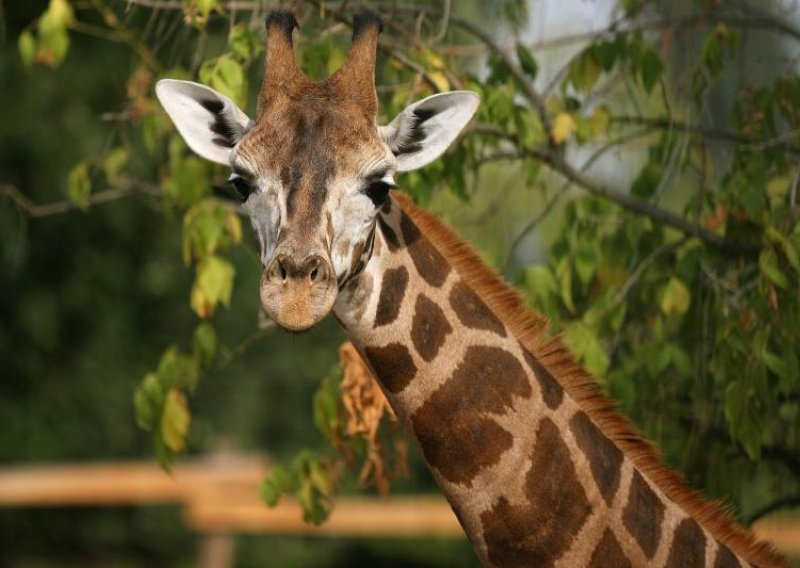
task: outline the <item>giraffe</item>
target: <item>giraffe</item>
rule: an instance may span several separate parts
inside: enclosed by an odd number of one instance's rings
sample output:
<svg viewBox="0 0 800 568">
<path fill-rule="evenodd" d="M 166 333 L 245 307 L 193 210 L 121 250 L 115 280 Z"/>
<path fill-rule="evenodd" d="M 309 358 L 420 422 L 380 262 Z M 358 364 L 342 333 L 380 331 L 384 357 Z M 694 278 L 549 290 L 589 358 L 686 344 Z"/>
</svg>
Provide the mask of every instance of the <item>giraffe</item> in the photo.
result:
<svg viewBox="0 0 800 568">
<path fill-rule="evenodd" d="M 378 126 L 375 81 L 376 43 L 383 24 L 369 11 L 354 17 L 352 46 L 344 65 L 326 80 L 312 81 L 300 71 L 293 54 L 292 34 L 297 22 L 291 12 L 273 11 L 267 18 L 266 72 L 253 121 L 228 98 L 204 86 L 186 81 L 162 80 L 156 88 L 158 98 L 191 149 L 203 157 L 231 167 L 231 181 L 252 220 L 264 267 L 259 290 L 263 309 L 281 327 L 295 333 L 310 328 L 332 311 L 378 380 L 397 416 L 415 437 L 430 468 L 482 562 L 488 566 L 630 567 L 647 566 L 721 568 L 788 565 L 769 545 L 757 541 L 716 504 L 706 503 L 661 463 L 652 445 L 640 438 L 558 340 L 550 335 L 543 317 L 526 309 L 520 297 L 444 224 L 395 190 L 394 174 L 419 168 L 442 155 L 468 123 L 478 106 L 478 95 L 459 91 L 434 95 L 410 105 L 387 126 Z"/>
</svg>

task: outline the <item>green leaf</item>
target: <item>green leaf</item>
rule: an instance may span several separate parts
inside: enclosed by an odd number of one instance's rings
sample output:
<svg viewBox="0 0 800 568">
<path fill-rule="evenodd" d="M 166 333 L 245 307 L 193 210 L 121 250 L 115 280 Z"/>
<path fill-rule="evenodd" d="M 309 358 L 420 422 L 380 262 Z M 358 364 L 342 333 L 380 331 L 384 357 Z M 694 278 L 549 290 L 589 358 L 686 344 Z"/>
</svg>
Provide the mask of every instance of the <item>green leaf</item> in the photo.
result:
<svg viewBox="0 0 800 568">
<path fill-rule="evenodd" d="M 644 199 L 648 199 L 654 194 L 657 189 L 663 173 L 663 168 L 660 162 L 655 160 L 651 160 L 644 166 L 639 175 L 634 181 L 631 187 L 631 192 L 638 197 Z"/>
<path fill-rule="evenodd" d="M 193 337 L 193 356 L 195 361 L 203 368 L 208 367 L 213 361 L 217 347 L 217 340 L 216 333 L 212 325 L 207 322 L 202 322 L 195 330 Z"/>
<path fill-rule="evenodd" d="M 691 294 L 687 286 L 681 280 L 676 277 L 671 277 L 661 296 L 660 307 L 663 313 L 668 316 L 672 314 L 682 315 L 687 312 L 691 301 Z"/>
<path fill-rule="evenodd" d="M 177 204 L 184 206 L 193 206 L 210 194 L 211 190 L 208 180 L 211 171 L 208 163 L 200 158 L 185 154 L 186 148 L 181 136 L 174 135 L 171 140 L 169 150 L 170 155 L 168 176 L 161 182 L 165 196 Z"/>
<path fill-rule="evenodd" d="M 560 112 L 555 118 L 553 122 L 551 135 L 553 140 L 556 144 L 561 144 L 569 138 L 577 129 L 577 124 L 575 118 L 570 113 L 564 112 Z"/>
<path fill-rule="evenodd" d="M 69 44 L 69 37 L 67 29 L 74 21 L 73 9 L 67 0 L 51 0 L 48 7 L 39 20 L 37 50 L 34 61 L 54 67 L 59 65 L 67 55 Z"/>
<path fill-rule="evenodd" d="M 643 86 L 648 93 L 652 91 L 653 87 L 657 84 L 664 71 L 664 65 L 658 53 L 653 48 L 648 48 L 643 53 L 639 62 L 639 67 Z"/>
<path fill-rule="evenodd" d="M 594 330 L 583 322 L 575 322 L 567 327 L 564 333 L 564 339 L 584 364 L 588 371 L 597 377 L 604 377 L 608 369 L 610 361 L 597 336 Z"/>
<path fill-rule="evenodd" d="M 39 22 L 39 29 L 43 32 L 47 33 L 54 30 L 64 29 L 73 23 L 74 19 L 74 12 L 68 0 L 50 0 L 47 10 L 43 14 Z"/>
<path fill-rule="evenodd" d="M 539 67 L 534 57 L 530 52 L 523 44 L 518 42 L 516 45 L 517 54 L 521 68 L 533 79 L 535 79 L 537 75 Z"/>
<path fill-rule="evenodd" d="M 565 257 L 558 264 L 556 268 L 556 276 L 558 281 L 560 296 L 566 307 L 570 313 L 574 313 L 575 309 L 572 290 L 572 272 L 569 259 Z"/>
<path fill-rule="evenodd" d="M 176 453 L 165 443 L 161 429 L 159 429 L 153 432 L 153 445 L 157 460 L 163 469 L 169 472 L 174 464 L 176 457 Z"/>
<path fill-rule="evenodd" d="M 331 75 L 337 71 L 345 62 L 347 57 L 344 51 L 337 45 L 330 45 L 327 54 L 326 70 L 329 75 Z"/>
<path fill-rule="evenodd" d="M 207 319 L 213 315 L 217 305 L 221 303 L 225 306 L 229 306 L 232 292 L 235 269 L 231 263 L 217 256 L 210 256 L 200 263 L 197 274 L 191 293 L 191 307 L 201 319 Z"/>
<path fill-rule="evenodd" d="M 768 242 L 777 243 L 786 257 L 791 267 L 800 275 L 800 258 L 798 255 L 797 251 L 790 238 L 784 235 L 774 227 L 768 226 L 765 232 L 765 236 Z"/>
<path fill-rule="evenodd" d="M 778 259 L 775 251 L 771 248 L 767 248 L 760 253 L 759 260 L 759 266 L 762 275 L 775 285 L 781 288 L 788 288 L 789 284 L 787 277 L 781 270 L 778 265 Z"/>
<path fill-rule="evenodd" d="M 157 372 L 158 377 L 161 384 L 164 389 L 169 389 L 175 387 L 187 388 L 191 391 L 195 389 L 199 378 L 199 372 L 198 363 L 192 358 L 186 356 L 179 353 L 176 347 L 173 346 L 166 350 L 160 360 Z"/>
<path fill-rule="evenodd" d="M 337 366 L 323 381 L 314 395 L 313 402 L 313 421 L 318 430 L 335 446 L 339 443 L 341 437 L 340 430 L 342 426 L 341 400 L 342 394 L 340 389 L 342 377 L 341 369 Z"/>
<path fill-rule="evenodd" d="M 578 91 L 588 92 L 595 84 L 600 75 L 600 68 L 593 52 L 589 50 L 581 56 L 571 65 L 568 77 L 569 80 Z"/>
<path fill-rule="evenodd" d="M 261 45 L 246 23 L 240 22 L 232 27 L 229 33 L 228 41 L 231 51 L 235 57 L 244 62 L 248 61 L 260 53 L 261 49 Z"/>
<path fill-rule="evenodd" d="M 215 59 L 207 61 L 201 66 L 199 74 L 202 82 L 228 96 L 242 106 L 244 106 L 245 92 L 245 74 L 241 63 L 234 58 L 232 54 L 224 54 Z"/>
<path fill-rule="evenodd" d="M 277 504 L 283 493 L 292 491 L 296 488 L 297 482 L 296 475 L 283 466 L 277 464 L 271 471 L 269 476 L 261 482 L 259 489 L 260 497 L 268 506 L 273 507 Z"/>
<path fill-rule="evenodd" d="M 26 30 L 18 36 L 18 48 L 21 60 L 23 64 L 26 68 L 30 68 L 33 64 L 37 49 L 36 42 L 33 35 L 30 31 Z"/>
<path fill-rule="evenodd" d="M 178 388 L 173 388 L 168 391 L 165 402 L 161 423 L 161 433 L 166 446 L 175 452 L 181 452 L 185 446 L 185 439 L 189 429 L 191 417 L 190 416 L 186 399 L 182 392 Z"/>
<path fill-rule="evenodd" d="M 89 200 L 89 196 L 91 192 L 91 182 L 88 171 L 88 166 L 85 162 L 81 162 L 72 168 L 68 175 L 67 192 L 68 199 L 84 211 L 88 210 L 90 204 Z"/>
<path fill-rule="evenodd" d="M 106 156 L 102 166 L 106 179 L 110 182 L 115 182 L 119 177 L 120 171 L 127 165 L 129 158 L 129 154 L 126 149 L 119 147 L 110 151 Z"/>
<path fill-rule="evenodd" d="M 149 432 L 154 430 L 161 416 L 165 398 L 165 394 L 162 388 L 157 375 L 154 373 L 148 373 L 137 387 L 134 393 L 134 405 L 137 425 L 144 430 Z"/>
<path fill-rule="evenodd" d="M 725 395 L 725 415 L 732 437 L 740 442 L 751 459 L 755 461 L 759 460 L 761 445 L 761 427 L 754 405 L 752 389 L 744 380 L 736 380 L 728 385 Z"/>
</svg>

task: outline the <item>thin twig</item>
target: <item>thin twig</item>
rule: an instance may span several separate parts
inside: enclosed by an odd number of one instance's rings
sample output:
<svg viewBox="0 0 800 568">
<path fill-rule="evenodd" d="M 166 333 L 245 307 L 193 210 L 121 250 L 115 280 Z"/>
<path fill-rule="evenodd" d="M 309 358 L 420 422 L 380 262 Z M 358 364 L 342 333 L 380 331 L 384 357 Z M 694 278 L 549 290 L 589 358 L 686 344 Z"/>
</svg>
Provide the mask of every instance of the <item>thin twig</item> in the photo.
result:
<svg viewBox="0 0 800 568">
<path fill-rule="evenodd" d="M 41 204 L 37 204 L 33 202 L 13 185 L 0 185 L 0 193 L 5 195 L 17 204 L 18 208 L 29 218 L 41 218 L 65 213 L 82 207 L 74 201 L 64 200 Z M 97 205 L 107 203 L 138 194 L 143 194 L 158 197 L 163 195 L 158 187 L 150 184 L 128 180 L 120 181 L 119 187 L 90 195 L 87 201 L 89 205 Z"/>
<path fill-rule="evenodd" d="M 779 146 L 783 146 L 796 152 L 800 152 L 800 144 L 790 144 L 793 138 L 796 142 L 800 136 L 800 130 L 793 130 L 768 139 L 759 139 L 738 132 L 714 128 L 704 127 L 699 125 L 658 117 L 630 116 L 611 116 L 611 124 L 630 125 L 646 125 L 655 128 L 671 129 L 698 134 L 706 138 L 723 140 L 736 144 L 740 144 L 746 149 L 759 150 Z"/>
<path fill-rule="evenodd" d="M 619 289 L 617 293 L 614 297 L 600 312 L 597 317 L 601 319 L 616 308 L 620 304 L 625 300 L 630 292 L 639 281 L 647 269 L 660 257 L 665 254 L 670 253 L 676 250 L 686 242 L 687 238 L 683 238 L 678 241 L 662 245 L 654 250 L 638 264 L 634 270 Z"/>
</svg>

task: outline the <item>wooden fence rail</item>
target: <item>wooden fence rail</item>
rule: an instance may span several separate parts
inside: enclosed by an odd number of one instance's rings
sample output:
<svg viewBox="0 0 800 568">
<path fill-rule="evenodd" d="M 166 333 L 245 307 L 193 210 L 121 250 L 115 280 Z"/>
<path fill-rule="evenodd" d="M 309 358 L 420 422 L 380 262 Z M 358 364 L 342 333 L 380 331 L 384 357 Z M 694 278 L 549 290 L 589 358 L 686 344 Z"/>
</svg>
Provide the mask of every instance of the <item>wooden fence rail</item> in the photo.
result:
<svg viewBox="0 0 800 568">
<path fill-rule="evenodd" d="M 0 469 L 0 507 L 139 505 L 144 504 L 173 503 L 183 505 L 187 526 L 197 532 L 215 535 L 247 532 L 292 535 L 381 536 L 436 536 L 463 537 L 463 533 L 446 501 L 442 497 L 429 495 L 397 496 L 386 499 L 363 497 L 340 497 L 329 520 L 319 528 L 302 522 L 299 505 L 291 499 L 283 499 L 276 508 L 267 508 L 258 497 L 258 485 L 268 472 L 268 461 L 260 457 L 233 455 L 215 455 L 207 459 L 178 464 L 170 475 L 151 462 L 129 462 L 31 467 L 13 467 Z M 760 537 L 770 540 L 784 553 L 800 556 L 800 518 L 772 517 L 758 522 L 754 529 Z M 209 539 L 209 547 L 226 548 L 232 545 Z"/>
</svg>

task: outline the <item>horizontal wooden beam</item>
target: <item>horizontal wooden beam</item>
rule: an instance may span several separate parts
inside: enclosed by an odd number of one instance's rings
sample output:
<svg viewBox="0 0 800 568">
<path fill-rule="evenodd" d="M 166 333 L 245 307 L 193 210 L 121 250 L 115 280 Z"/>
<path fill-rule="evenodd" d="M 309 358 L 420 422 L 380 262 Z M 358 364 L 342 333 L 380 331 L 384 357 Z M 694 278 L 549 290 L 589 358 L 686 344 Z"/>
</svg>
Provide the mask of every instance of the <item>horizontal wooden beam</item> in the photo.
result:
<svg viewBox="0 0 800 568">
<path fill-rule="evenodd" d="M 152 462 L 125 462 L 27 467 L 15 467 L 0 469 L 0 507 L 70 506 L 178 503 L 187 501 L 191 496 L 220 486 L 235 490 L 245 487 L 256 487 L 268 470 L 268 461 L 262 458 L 223 455 L 179 465 L 169 474 Z"/>
<path fill-rule="evenodd" d="M 269 465 L 265 458 L 222 453 L 203 460 L 182 462 L 169 475 L 152 462 L 127 462 L 0 468 L 0 507 L 9 507 L 134 505 L 168 503 L 183 505 L 187 527 L 201 533 L 257 533 L 365 537 L 388 536 L 418 536 L 463 537 L 463 533 L 449 505 L 442 497 L 429 495 L 395 496 L 386 499 L 374 497 L 339 497 L 328 521 L 320 527 L 304 523 L 298 502 L 284 498 L 275 508 L 269 508 L 259 499 L 258 486 L 268 473 Z M 774 516 L 760 520 L 753 528 L 759 537 L 773 542 L 785 554 L 800 555 L 800 518 Z"/>
<path fill-rule="evenodd" d="M 283 499 L 275 508 L 269 508 L 260 502 L 243 503 L 214 501 L 208 502 L 190 502 L 185 510 L 187 525 L 202 533 L 261 533 L 291 535 L 307 535 L 361 537 L 464 537 L 464 533 L 448 503 L 442 497 L 417 495 L 387 498 L 351 497 L 341 497 L 336 500 L 334 508 L 329 518 L 324 524 L 317 526 L 304 522 L 299 504 L 295 500 Z"/>
</svg>

